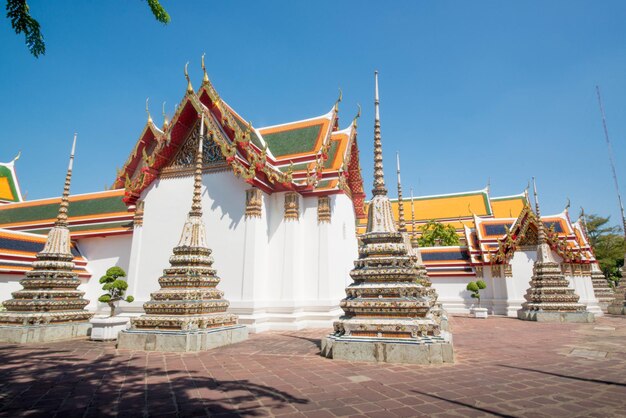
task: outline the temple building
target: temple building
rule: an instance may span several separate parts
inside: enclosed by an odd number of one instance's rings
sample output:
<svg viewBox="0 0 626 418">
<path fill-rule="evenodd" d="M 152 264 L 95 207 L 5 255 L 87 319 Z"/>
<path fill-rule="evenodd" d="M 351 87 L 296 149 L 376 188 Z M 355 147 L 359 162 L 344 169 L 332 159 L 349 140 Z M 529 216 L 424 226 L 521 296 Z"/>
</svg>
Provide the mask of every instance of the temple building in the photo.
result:
<svg viewBox="0 0 626 418">
<path fill-rule="evenodd" d="M 329 327 L 341 313 L 339 302 L 344 295 L 357 245 L 354 229 L 355 219 L 365 216 L 357 137 L 357 117 L 340 127 L 338 100 L 319 116 L 273 126 L 255 127 L 241 116 L 219 96 L 205 73 L 200 89 L 194 90 L 185 70 L 187 89 L 174 115 L 159 128 L 150 115 L 129 156 L 114 178 L 111 190 L 70 196 L 68 224 L 73 244 L 76 268 L 90 311 L 104 311 L 105 305 L 96 301 L 101 291 L 98 280 L 110 266 L 118 265 L 128 272 L 129 292 L 136 300 L 119 308 L 122 313 L 138 316 L 144 312 L 143 306 L 159 288 L 158 279 L 179 239 L 188 208 L 184 204 L 192 194 L 195 154 L 198 144 L 200 118 L 204 113 L 208 139 L 203 146 L 202 175 L 202 220 L 206 226 L 208 247 L 213 250 L 214 266 L 221 276 L 220 288 L 230 303 L 229 312 L 239 315 L 239 323 L 248 325 L 253 332 L 271 329 L 297 329 L 307 327 Z M 12 163 L 8 163 L 8 195 L 16 202 L 0 205 L 0 297 L 5 300 L 20 287 L 19 282 L 44 244 L 45 236 L 54 224 L 60 198 L 21 201 Z"/>
<path fill-rule="evenodd" d="M 538 242 L 538 221 L 532 209 L 527 191 L 514 195 L 492 198 L 489 187 L 479 190 L 452 194 L 406 198 L 402 200 L 407 232 L 415 239 L 420 236 L 420 227 L 432 220 L 454 227 L 459 235 L 460 246 L 446 246 L 420 247 L 420 251 L 430 279 L 439 294 L 439 300 L 449 313 L 467 313 L 473 301 L 465 287 L 468 282 L 480 279 L 486 281 L 488 287 L 482 292 L 481 305 L 488 308 L 492 313 L 516 317 L 532 276 Z M 606 283 L 592 279 L 592 273 L 597 270 L 597 263 L 587 237 L 582 218 L 572 222 L 567 207 L 561 213 L 540 217 L 546 230 L 547 240 L 555 258 L 561 265 L 563 273 L 589 311 L 599 316 L 609 303 L 606 297 Z M 397 223 L 399 219 L 399 209 L 398 199 L 392 199 L 392 209 Z M 366 221 L 357 220 L 357 232 L 364 233 Z M 605 296 L 600 303 L 594 291 L 594 282 L 598 287 L 597 293 Z M 370 205 L 366 202 L 366 212 Z"/>
<path fill-rule="evenodd" d="M 186 88 L 175 113 L 157 125 L 148 111 L 147 120 L 120 169 L 111 175 L 112 184 L 109 190 L 70 195 L 67 226 L 70 232 L 74 268 L 90 312 L 105 312 L 109 307 L 97 301 L 102 289 L 97 280 L 114 264 L 128 272 L 129 292 L 136 301 L 120 306 L 119 312 L 136 317 L 144 314 L 144 305 L 160 287 L 158 281 L 179 238 L 188 210 L 186 203 L 192 193 L 200 120 L 205 115 L 207 141 L 203 144 L 202 175 L 202 217 L 207 233 L 207 244 L 216 260 L 213 266 L 221 278 L 219 287 L 230 304 L 229 310 L 254 332 L 275 329 L 298 329 L 308 327 L 330 327 L 343 312 L 339 305 L 351 280 L 349 274 L 358 251 L 358 236 L 366 231 L 368 204 L 365 199 L 360 167 L 356 117 L 340 122 L 340 98 L 315 117 L 259 128 L 239 114 L 220 97 L 205 72 L 200 87 L 195 90 L 185 70 Z M 492 197 L 489 188 L 470 192 L 410 198 L 405 195 L 402 203 L 407 233 L 414 241 L 419 234 L 418 228 L 432 219 L 455 227 L 460 239 L 460 246 L 418 248 L 439 303 L 450 313 L 466 313 L 473 302 L 465 288 L 468 282 L 482 277 L 489 286 L 483 291 L 482 304 L 493 313 L 514 316 L 524 300 L 536 254 L 538 218 L 533 214 L 527 192 L 503 197 Z M 17 159 L 0 165 L 0 297 L 4 301 L 21 288 L 19 283 L 45 245 L 46 235 L 54 227 L 61 197 L 25 201 L 16 174 Z M 596 263 L 581 221 L 572 221 L 567 210 L 558 214 L 541 217 L 549 244 L 568 281 L 588 310 L 600 316 L 600 309 L 591 278 L 592 266 Z M 398 201 L 390 198 L 394 219 L 398 220 Z"/>
</svg>

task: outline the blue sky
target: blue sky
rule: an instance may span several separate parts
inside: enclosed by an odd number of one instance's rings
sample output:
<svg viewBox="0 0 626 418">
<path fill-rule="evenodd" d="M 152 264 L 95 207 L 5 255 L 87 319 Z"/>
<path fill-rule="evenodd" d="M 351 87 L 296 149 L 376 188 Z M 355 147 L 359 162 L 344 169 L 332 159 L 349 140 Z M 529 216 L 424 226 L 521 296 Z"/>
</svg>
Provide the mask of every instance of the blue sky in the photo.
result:
<svg viewBox="0 0 626 418">
<path fill-rule="evenodd" d="M 413 187 L 418 195 L 481 190 L 491 178 L 492 196 L 521 193 L 532 176 L 537 177 L 543 214 L 560 212 L 569 196 L 574 216 L 582 205 L 589 212 L 611 215 L 614 223 L 619 223 L 619 212 L 613 187 L 594 86 L 601 86 L 622 193 L 626 195 L 626 28 L 626 3 L 622 1 L 472 1 L 229 1 L 162 1 L 173 21 L 167 27 L 155 21 L 144 0 L 86 1 L 29 1 L 33 16 L 40 21 L 47 45 L 47 54 L 38 60 L 28 55 L 22 36 L 14 35 L 7 20 L 0 17 L 0 160 L 7 161 L 22 149 L 17 168 L 22 188 L 31 199 L 60 195 L 72 133 L 79 132 L 73 193 L 103 190 L 112 180 L 133 147 L 145 123 L 144 100 L 149 96 L 153 118 L 161 123 L 161 103 L 166 100 L 168 114 L 185 93 L 184 64 L 190 60 L 190 74 L 195 87 L 201 83 L 200 55 L 206 51 L 208 73 L 221 96 L 256 127 L 316 116 L 328 112 L 342 87 L 341 127 L 346 127 L 356 112 L 358 102 L 364 107 L 359 129 L 359 143 L 366 191 L 372 188 L 373 70 L 380 70 L 381 117 L 387 182 L 395 185 L 395 151 L 401 152 L 404 190 Z"/>
</svg>

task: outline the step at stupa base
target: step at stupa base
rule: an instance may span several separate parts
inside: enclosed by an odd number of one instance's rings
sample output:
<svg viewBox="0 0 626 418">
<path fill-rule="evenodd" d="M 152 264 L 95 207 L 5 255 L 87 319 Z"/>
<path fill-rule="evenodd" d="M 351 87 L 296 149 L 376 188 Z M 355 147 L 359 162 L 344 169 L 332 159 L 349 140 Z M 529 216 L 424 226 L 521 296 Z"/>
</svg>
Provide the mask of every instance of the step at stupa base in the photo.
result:
<svg viewBox="0 0 626 418">
<path fill-rule="evenodd" d="M 410 340 L 382 338 L 362 338 L 335 336 L 331 335 L 322 340 L 321 355 L 331 359 L 361 362 L 396 363 L 415 364 L 438 364 L 455 362 L 451 335 L 445 331 L 436 337 L 425 337 L 418 340 Z"/>
<path fill-rule="evenodd" d="M 595 322 L 595 317 L 593 313 L 587 311 L 577 312 L 553 312 L 529 310 L 520 309 L 517 312 L 518 319 L 530 321 L 560 323 L 591 323 Z"/>
<path fill-rule="evenodd" d="M 246 326 L 242 325 L 236 325 L 234 326 L 186 331 L 147 330 L 135 329 L 126 330 L 119 333 L 117 349 L 148 351 L 175 352 L 189 352 L 204 351 L 219 347 L 236 343 L 246 340 L 248 337 L 248 330 Z"/>
<path fill-rule="evenodd" d="M 0 326 L 0 342 L 7 343 L 16 343 L 20 344 L 27 343 L 42 343 L 58 341 L 62 341 L 80 338 L 84 338 L 88 336 L 92 326 L 90 322 L 75 322 L 71 323 L 64 323 L 40 325 L 14 326 L 12 325 Z"/>
<path fill-rule="evenodd" d="M 621 306 L 614 304 L 608 306 L 607 310 L 609 314 L 616 315 L 626 315 L 626 303 Z"/>
</svg>

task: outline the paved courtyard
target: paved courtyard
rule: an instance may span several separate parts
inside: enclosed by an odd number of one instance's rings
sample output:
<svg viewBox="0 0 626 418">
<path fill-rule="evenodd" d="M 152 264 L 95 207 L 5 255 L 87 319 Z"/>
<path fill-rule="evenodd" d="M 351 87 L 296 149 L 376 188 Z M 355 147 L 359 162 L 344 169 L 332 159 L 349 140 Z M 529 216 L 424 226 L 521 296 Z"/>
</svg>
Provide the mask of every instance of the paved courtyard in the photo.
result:
<svg viewBox="0 0 626 418">
<path fill-rule="evenodd" d="M 603 317 L 595 324 L 540 324 L 493 316 L 485 321 L 458 316 L 451 319 L 457 360 L 455 365 L 420 366 L 356 363 L 329 360 L 318 356 L 320 340 L 328 330 L 310 330 L 298 332 L 274 332 L 251 335 L 250 341 L 200 354 L 172 354 L 117 351 L 113 343 L 75 341 L 36 346 L 0 345 L 0 415 L 68 417 L 127 416 L 181 417 L 189 416 L 380 417 L 386 418 L 424 416 L 449 417 L 468 416 L 533 417 L 578 416 L 611 417 L 626 416 L 626 317 Z"/>
</svg>

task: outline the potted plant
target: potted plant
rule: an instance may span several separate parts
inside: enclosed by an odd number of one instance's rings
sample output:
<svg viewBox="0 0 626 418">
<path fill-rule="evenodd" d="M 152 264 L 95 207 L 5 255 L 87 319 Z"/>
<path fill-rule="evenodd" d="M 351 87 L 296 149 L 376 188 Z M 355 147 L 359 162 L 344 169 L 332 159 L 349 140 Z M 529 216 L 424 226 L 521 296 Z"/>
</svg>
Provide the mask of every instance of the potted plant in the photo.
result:
<svg viewBox="0 0 626 418">
<path fill-rule="evenodd" d="M 466 289 L 471 292 L 470 296 L 474 299 L 477 299 L 477 306 L 472 305 L 470 309 L 470 314 L 476 318 L 481 318 L 486 319 L 488 315 L 487 309 L 480 306 L 480 291 L 487 287 L 486 283 L 482 280 L 477 280 L 476 282 L 472 281 L 467 284 Z"/>
<path fill-rule="evenodd" d="M 110 308 L 110 315 L 107 317 L 96 317 L 91 320 L 92 325 L 91 340 L 116 340 L 119 332 L 128 328 L 130 320 L 128 317 L 119 317 L 115 316 L 116 304 L 120 301 L 133 302 L 134 296 L 125 296 L 126 289 L 128 288 L 128 283 L 121 278 L 126 277 L 126 272 L 121 268 L 116 266 L 108 269 L 105 275 L 100 278 L 99 282 L 103 285 L 103 290 L 107 292 L 98 298 L 100 302 L 108 304 Z"/>
</svg>

